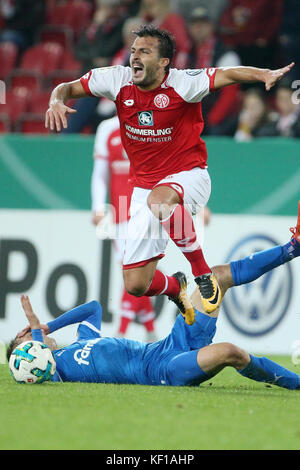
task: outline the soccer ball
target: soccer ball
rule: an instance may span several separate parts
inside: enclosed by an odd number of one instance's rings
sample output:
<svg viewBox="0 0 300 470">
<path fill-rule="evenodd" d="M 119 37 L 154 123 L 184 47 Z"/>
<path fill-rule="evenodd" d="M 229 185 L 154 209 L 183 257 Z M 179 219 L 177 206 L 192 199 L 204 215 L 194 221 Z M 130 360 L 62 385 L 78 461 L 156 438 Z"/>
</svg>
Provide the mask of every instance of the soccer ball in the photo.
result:
<svg viewBox="0 0 300 470">
<path fill-rule="evenodd" d="M 51 379 L 56 370 L 56 363 L 49 347 L 44 343 L 37 341 L 26 341 L 17 346 L 12 353 L 9 360 L 9 369 L 12 376 L 16 382 L 29 384 L 42 383 Z"/>
</svg>

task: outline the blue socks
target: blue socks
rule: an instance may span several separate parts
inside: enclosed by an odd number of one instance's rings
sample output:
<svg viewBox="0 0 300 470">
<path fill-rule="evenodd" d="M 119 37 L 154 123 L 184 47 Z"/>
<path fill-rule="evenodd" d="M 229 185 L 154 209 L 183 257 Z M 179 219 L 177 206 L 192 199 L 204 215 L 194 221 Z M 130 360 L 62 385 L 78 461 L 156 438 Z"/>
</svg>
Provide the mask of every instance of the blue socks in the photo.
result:
<svg viewBox="0 0 300 470">
<path fill-rule="evenodd" d="M 241 260 L 235 261 L 230 263 L 233 280 L 235 286 L 248 283 L 258 278 L 267 272 L 287 262 L 300 255 L 300 244 L 296 240 L 293 245 L 291 241 L 284 246 L 277 246 L 273 248 L 255 253 Z"/>
<path fill-rule="evenodd" d="M 242 375 L 248 378 L 259 382 L 263 382 L 276 385 L 280 387 L 286 388 L 291 390 L 300 389 L 300 377 L 296 373 L 292 372 L 276 363 L 264 357 L 261 358 L 250 355 L 251 362 L 243 369 L 238 371 Z"/>
</svg>

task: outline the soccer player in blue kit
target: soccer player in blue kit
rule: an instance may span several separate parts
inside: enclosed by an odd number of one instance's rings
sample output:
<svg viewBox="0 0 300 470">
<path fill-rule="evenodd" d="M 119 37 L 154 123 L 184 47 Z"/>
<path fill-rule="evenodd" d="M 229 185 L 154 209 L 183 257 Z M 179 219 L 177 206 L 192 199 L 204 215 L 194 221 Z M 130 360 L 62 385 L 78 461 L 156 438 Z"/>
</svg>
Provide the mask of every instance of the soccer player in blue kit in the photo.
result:
<svg viewBox="0 0 300 470">
<path fill-rule="evenodd" d="M 101 337 L 101 321 L 102 311 L 101 306 L 96 300 L 76 307 L 43 326 L 33 311 L 28 296 L 21 296 L 21 303 L 29 323 L 12 341 L 8 349 L 8 357 L 16 346 L 22 342 L 33 340 L 43 341 L 51 348 L 56 362 L 56 372 L 52 381 L 75 382 L 112 383 L 152 385 L 183 386 L 198 385 L 212 377 L 228 365 L 235 368 L 241 375 L 260 382 L 265 382 L 289 389 L 300 389 L 300 376 L 265 357 L 256 357 L 228 342 L 212 343 L 216 328 L 218 310 L 210 314 L 204 314 L 198 289 L 190 296 L 196 312 L 194 324 L 189 326 L 182 315 L 178 315 L 170 334 L 162 340 L 152 343 L 146 343 L 120 338 Z M 226 265 L 215 266 L 213 270 L 224 295 L 228 288 L 253 281 L 265 273 L 291 260 L 300 255 L 300 201 L 297 225 L 292 231 L 294 235 L 287 244 L 256 253 L 250 256 Z M 58 349 L 55 340 L 47 335 L 61 328 L 79 322 L 77 341 L 68 346 Z"/>
</svg>

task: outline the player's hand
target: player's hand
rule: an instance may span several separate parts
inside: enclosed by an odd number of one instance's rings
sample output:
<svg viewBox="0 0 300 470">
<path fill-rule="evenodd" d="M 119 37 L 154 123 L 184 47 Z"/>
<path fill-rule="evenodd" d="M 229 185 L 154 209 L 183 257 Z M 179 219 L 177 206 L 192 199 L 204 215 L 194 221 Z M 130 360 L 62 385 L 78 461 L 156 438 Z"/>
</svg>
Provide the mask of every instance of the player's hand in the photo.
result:
<svg viewBox="0 0 300 470">
<path fill-rule="evenodd" d="M 18 338 L 22 337 L 31 331 L 31 329 L 29 325 L 25 327 L 19 332 L 18 332 L 17 336 Z"/>
<path fill-rule="evenodd" d="M 53 131 L 61 132 L 62 127 L 67 129 L 67 114 L 77 113 L 77 110 L 76 110 L 67 106 L 61 101 L 57 100 L 52 104 L 50 106 L 46 112 L 45 119 L 45 127 Z"/>
<path fill-rule="evenodd" d="M 23 294 L 21 297 L 21 302 L 23 309 L 28 321 L 31 330 L 32 329 L 40 329 L 41 325 L 39 320 L 32 308 L 31 303 L 28 296 Z"/>
<path fill-rule="evenodd" d="M 282 68 L 275 70 L 266 70 L 263 82 L 264 80 L 266 90 L 268 91 L 294 67 L 295 63 L 293 62 L 288 65 Z"/>
<path fill-rule="evenodd" d="M 18 331 L 17 337 L 22 337 L 31 331 L 31 327 L 29 325 L 25 327 L 19 332 Z M 40 329 L 43 331 L 41 332 L 45 335 L 48 335 L 50 332 L 49 326 L 46 324 L 40 324 Z"/>
</svg>

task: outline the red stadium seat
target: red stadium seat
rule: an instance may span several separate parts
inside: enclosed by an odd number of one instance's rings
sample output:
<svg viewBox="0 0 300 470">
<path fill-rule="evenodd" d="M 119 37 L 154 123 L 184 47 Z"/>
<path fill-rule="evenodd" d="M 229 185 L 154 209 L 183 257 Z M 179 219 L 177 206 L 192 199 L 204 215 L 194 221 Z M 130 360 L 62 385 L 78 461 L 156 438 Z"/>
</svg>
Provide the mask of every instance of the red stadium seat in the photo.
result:
<svg viewBox="0 0 300 470">
<path fill-rule="evenodd" d="M 65 22 L 65 18 L 67 14 L 68 6 L 67 4 L 58 5 L 55 1 L 53 2 L 49 2 L 48 6 L 47 7 L 46 24 L 53 25 L 62 25 L 66 24 Z"/>
<path fill-rule="evenodd" d="M 67 2 L 61 5 L 53 6 L 49 8 L 47 18 L 47 24 L 56 25 L 65 25 L 70 27 L 77 36 L 87 25 L 90 21 L 93 8 L 91 3 L 83 0 L 68 0 Z"/>
<path fill-rule="evenodd" d="M 63 58 L 64 50 L 62 46 L 56 43 L 47 42 L 38 44 L 26 50 L 23 56 L 20 67 L 21 70 L 27 70 L 34 71 L 39 73 L 45 77 L 50 73 L 55 70 L 60 69 L 62 58 Z"/>
<path fill-rule="evenodd" d="M 74 56 L 70 50 L 66 50 L 64 54 L 63 61 L 62 60 L 63 69 L 66 70 L 78 72 L 81 70 L 81 62 L 77 60 L 76 60 Z"/>
<path fill-rule="evenodd" d="M 14 69 L 10 74 L 8 80 L 10 88 L 24 87 L 28 89 L 29 91 L 34 92 L 42 87 L 42 78 L 40 73 L 38 72 L 26 70 Z"/>
<path fill-rule="evenodd" d="M 51 6 L 50 4 L 49 6 L 46 19 L 46 24 L 57 25 L 67 25 L 68 18 L 70 14 L 70 2 L 68 1 L 65 3 L 61 4 L 57 4 L 53 1 Z"/>
<path fill-rule="evenodd" d="M 0 45 L 0 62 L 1 66 L 0 71 L 0 79 L 6 79 L 9 74 L 15 66 L 17 58 L 18 53 L 18 49 L 16 45 L 14 43 L 10 42 L 5 42 L 1 44 Z"/>
<path fill-rule="evenodd" d="M 85 1 L 73 1 L 72 4 L 72 18 L 70 26 L 72 27 L 74 32 L 78 35 L 89 23 L 91 18 L 92 8 L 92 4 Z"/>
<path fill-rule="evenodd" d="M 68 50 L 66 50 L 62 62 L 62 69 L 57 71 L 52 72 L 49 77 L 48 85 L 51 89 L 55 87 L 59 84 L 65 82 L 71 81 L 80 78 L 81 74 L 81 63 L 75 59 L 72 53 Z"/>
<path fill-rule="evenodd" d="M 73 71 L 63 70 L 55 72 L 54 72 L 50 75 L 48 83 L 49 88 L 53 88 L 62 83 L 72 81 L 77 79 L 81 77 L 80 76 L 79 74 Z"/>
<path fill-rule="evenodd" d="M 81 130 L 80 134 L 89 135 L 93 135 L 95 133 L 92 127 L 93 126 L 87 125 Z"/>
<path fill-rule="evenodd" d="M 1 105 L 1 113 L 5 114 L 9 118 L 11 122 L 12 128 L 21 115 L 27 111 L 29 106 L 30 94 L 27 88 L 23 87 L 16 87 L 16 88 L 8 90 L 6 94 L 6 104 Z"/>
<path fill-rule="evenodd" d="M 9 76 L 9 83 L 11 88 L 18 86 L 23 86 L 34 92 L 37 90 L 42 88 L 43 83 L 47 76 L 55 70 L 60 69 L 64 51 L 63 47 L 56 43 L 47 42 L 38 44 L 27 50 L 24 54 L 19 68 L 13 70 Z"/>
<path fill-rule="evenodd" d="M 39 38 L 39 42 L 45 43 L 46 42 L 52 42 L 60 44 L 64 49 L 72 49 L 74 42 L 74 35 L 73 31 L 69 26 L 63 25 L 53 25 L 49 24 L 42 27 Z"/>
<path fill-rule="evenodd" d="M 32 113 L 39 113 L 41 114 L 46 112 L 49 106 L 49 101 L 51 93 L 50 91 L 36 91 L 38 92 L 32 94 L 28 108 L 28 111 Z"/>
<path fill-rule="evenodd" d="M 49 133 L 48 129 L 45 128 L 45 117 L 44 113 L 26 113 L 21 116 L 18 121 L 16 127 L 16 131 L 21 133 L 42 134 Z"/>
<path fill-rule="evenodd" d="M 11 122 L 9 116 L 5 113 L 0 113 L 0 134 L 7 133 L 11 131 Z"/>
</svg>

